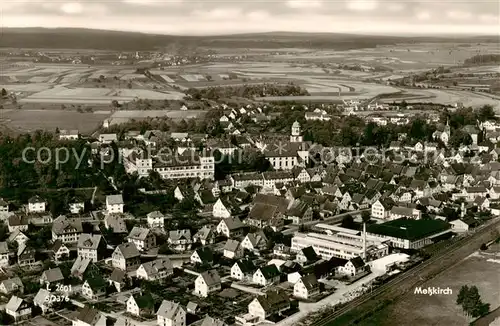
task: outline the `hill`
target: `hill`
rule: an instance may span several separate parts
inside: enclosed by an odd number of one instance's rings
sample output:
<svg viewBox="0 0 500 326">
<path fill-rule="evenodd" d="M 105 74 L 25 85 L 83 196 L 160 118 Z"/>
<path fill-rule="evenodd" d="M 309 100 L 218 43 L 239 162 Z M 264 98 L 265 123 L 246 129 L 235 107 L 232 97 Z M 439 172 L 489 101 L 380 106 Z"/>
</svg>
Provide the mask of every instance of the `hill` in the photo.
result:
<svg viewBox="0 0 500 326">
<path fill-rule="evenodd" d="M 118 51 L 143 51 L 154 50 L 174 44 L 183 47 L 232 48 L 257 48 L 268 49 L 291 48 L 331 49 L 342 50 L 376 47 L 378 45 L 387 45 L 404 42 L 409 43 L 432 42 L 438 43 L 447 42 L 498 42 L 498 38 L 493 36 L 473 37 L 417 37 L 384 36 L 359 35 L 324 33 L 306 33 L 278 32 L 232 35 L 208 36 L 178 36 L 101 30 L 64 28 L 49 29 L 43 28 L 3 28 L 0 47 L 9 48 L 79 49 L 111 50 Z"/>
</svg>

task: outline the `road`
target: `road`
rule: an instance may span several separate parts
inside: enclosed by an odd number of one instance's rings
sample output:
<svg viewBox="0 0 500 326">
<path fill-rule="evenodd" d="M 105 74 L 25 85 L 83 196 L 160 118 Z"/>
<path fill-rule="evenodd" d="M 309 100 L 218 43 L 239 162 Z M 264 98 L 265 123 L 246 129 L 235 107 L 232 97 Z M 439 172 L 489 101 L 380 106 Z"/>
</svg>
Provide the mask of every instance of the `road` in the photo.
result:
<svg viewBox="0 0 500 326">
<path fill-rule="evenodd" d="M 370 211 L 370 209 L 364 209 L 362 210 L 352 211 L 340 214 L 321 220 L 316 220 L 304 223 L 303 226 L 313 226 L 317 224 L 322 223 L 332 224 L 341 222 L 343 218 L 344 217 L 348 215 L 355 216 L 360 214 L 365 211 Z M 295 233 L 299 230 L 299 226 L 293 226 L 282 232 L 282 234 L 286 235 Z"/>
<path fill-rule="evenodd" d="M 389 301 L 395 300 L 416 287 L 421 285 L 460 261 L 479 249 L 482 244 L 492 240 L 492 231 L 500 229 L 500 218 L 496 218 L 488 223 L 483 225 L 469 237 L 464 238 L 460 238 L 449 246 L 433 253 L 433 256 L 416 267 L 400 275 L 389 282 L 372 291 L 350 302 L 345 306 L 333 312 L 321 320 L 310 325 L 312 326 L 343 325 L 352 325 L 361 321 L 379 308 L 381 303 Z"/>
</svg>

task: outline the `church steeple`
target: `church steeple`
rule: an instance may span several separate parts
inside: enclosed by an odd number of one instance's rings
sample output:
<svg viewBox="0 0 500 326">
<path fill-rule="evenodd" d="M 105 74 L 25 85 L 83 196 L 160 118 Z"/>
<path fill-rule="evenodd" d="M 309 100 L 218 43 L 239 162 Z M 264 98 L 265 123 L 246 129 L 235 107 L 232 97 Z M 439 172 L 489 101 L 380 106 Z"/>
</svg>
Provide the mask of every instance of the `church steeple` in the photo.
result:
<svg viewBox="0 0 500 326">
<path fill-rule="evenodd" d="M 445 132 L 449 135 L 447 136 L 450 136 L 451 130 L 449 123 L 449 119 L 448 117 L 447 121 L 444 131 Z"/>
</svg>

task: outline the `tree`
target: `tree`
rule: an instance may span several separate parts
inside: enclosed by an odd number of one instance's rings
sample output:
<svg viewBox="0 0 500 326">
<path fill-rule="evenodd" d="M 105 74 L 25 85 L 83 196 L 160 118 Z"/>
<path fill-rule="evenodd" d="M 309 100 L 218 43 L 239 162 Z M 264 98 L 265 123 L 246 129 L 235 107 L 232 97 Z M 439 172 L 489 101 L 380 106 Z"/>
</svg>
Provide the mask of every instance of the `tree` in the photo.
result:
<svg viewBox="0 0 500 326">
<path fill-rule="evenodd" d="M 370 211 L 363 211 L 361 215 L 363 222 L 365 223 L 369 222 L 371 218 L 371 214 Z"/>
<path fill-rule="evenodd" d="M 2 88 L 1 93 L 1 97 L 3 98 L 7 97 L 8 93 L 5 88 Z"/>
<path fill-rule="evenodd" d="M 483 122 L 487 120 L 490 120 L 495 119 L 495 112 L 492 106 L 490 105 L 484 105 L 484 106 L 478 109 L 476 114 L 478 120 Z"/>
<path fill-rule="evenodd" d="M 461 305 L 463 310 L 467 315 L 475 318 L 483 316 L 489 312 L 490 308 L 490 304 L 484 303 L 482 301 L 478 290 L 476 286 L 469 287 L 465 285 L 461 287 L 457 297 L 456 303 Z"/>
<path fill-rule="evenodd" d="M 353 228 L 355 225 L 353 217 L 349 214 L 345 216 L 344 216 L 341 223 L 341 226 L 345 228 Z"/>
</svg>

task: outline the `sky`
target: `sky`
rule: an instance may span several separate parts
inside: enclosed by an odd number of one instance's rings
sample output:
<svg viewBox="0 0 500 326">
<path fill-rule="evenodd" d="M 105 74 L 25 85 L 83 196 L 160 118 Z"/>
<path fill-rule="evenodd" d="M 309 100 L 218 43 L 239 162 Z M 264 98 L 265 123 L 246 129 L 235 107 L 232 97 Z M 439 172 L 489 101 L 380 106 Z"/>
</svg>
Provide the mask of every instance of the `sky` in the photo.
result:
<svg viewBox="0 0 500 326">
<path fill-rule="evenodd" d="M 395 35 L 428 35 L 455 34 L 498 35 L 500 31 L 500 0 L 408 0 L 404 1 L 392 0 L 206 0 L 50 0 L 0 0 L 0 24 L 4 27 L 73 27 L 183 35 L 211 35 L 279 31 L 372 34 Z"/>
</svg>

